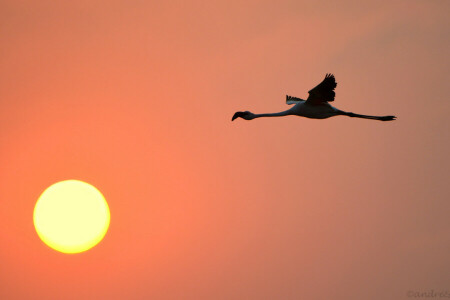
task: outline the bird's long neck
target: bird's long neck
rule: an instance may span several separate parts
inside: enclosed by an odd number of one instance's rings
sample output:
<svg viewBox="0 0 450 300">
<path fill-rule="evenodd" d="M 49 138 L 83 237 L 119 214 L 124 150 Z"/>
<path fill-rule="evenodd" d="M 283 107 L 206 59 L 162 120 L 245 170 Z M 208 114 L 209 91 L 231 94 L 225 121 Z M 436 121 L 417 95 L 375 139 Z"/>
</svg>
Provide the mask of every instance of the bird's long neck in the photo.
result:
<svg viewBox="0 0 450 300">
<path fill-rule="evenodd" d="M 290 110 L 285 110 L 287 111 L 284 111 L 276 113 L 267 113 L 259 114 L 255 114 L 255 118 L 266 117 L 278 117 L 290 115 Z"/>
</svg>

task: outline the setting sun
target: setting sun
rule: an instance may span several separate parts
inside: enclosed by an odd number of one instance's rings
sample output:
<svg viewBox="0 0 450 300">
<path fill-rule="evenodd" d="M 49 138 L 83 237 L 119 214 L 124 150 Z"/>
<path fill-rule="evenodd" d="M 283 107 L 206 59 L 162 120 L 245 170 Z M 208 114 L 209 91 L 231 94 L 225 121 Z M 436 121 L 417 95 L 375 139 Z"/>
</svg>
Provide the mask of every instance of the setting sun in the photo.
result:
<svg viewBox="0 0 450 300">
<path fill-rule="evenodd" d="M 90 184 L 76 180 L 67 180 L 53 184 L 44 191 L 36 203 L 33 216 L 35 229 L 42 241 L 50 247 L 58 251 L 65 253 L 77 253 L 85 251 L 93 247 L 101 241 L 105 235 L 108 229 L 110 221 L 110 214 L 108 204 L 100 191 Z"/>
</svg>

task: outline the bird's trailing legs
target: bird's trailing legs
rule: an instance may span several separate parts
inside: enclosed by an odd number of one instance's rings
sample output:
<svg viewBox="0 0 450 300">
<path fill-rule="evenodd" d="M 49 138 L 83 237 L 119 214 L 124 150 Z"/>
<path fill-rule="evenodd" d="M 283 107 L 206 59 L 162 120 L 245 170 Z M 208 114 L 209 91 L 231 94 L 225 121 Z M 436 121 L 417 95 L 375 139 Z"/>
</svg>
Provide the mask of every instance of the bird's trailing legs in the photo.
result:
<svg viewBox="0 0 450 300">
<path fill-rule="evenodd" d="M 340 113 L 338 114 L 345 115 L 351 117 L 355 117 L 360 118 L 377 120 L 384 121 L 391 121 L 396 119 L 396 117 L 394 116 L 374 116 L 358 114 L 353 113 L 349 112 L 340 111 Z"/>
</svg>

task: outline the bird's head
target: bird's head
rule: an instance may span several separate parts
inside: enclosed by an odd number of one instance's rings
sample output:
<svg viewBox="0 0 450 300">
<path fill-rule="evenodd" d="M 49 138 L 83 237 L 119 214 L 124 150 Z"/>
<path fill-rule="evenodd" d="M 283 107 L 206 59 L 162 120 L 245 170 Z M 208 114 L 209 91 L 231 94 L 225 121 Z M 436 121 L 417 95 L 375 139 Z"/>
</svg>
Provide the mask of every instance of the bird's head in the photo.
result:
<svg viewBox="0 0 450 300">
<path fill-rule="evenodd" d="M 254 114 L 249 111 L 244 111 L 246 112 L 237 112 L 233 115 L 232 120 L 233 121 L 237 118 L 242 118 L 246 120 L 251 120 L 255 118 L 255 114 Z"/>
</svg>

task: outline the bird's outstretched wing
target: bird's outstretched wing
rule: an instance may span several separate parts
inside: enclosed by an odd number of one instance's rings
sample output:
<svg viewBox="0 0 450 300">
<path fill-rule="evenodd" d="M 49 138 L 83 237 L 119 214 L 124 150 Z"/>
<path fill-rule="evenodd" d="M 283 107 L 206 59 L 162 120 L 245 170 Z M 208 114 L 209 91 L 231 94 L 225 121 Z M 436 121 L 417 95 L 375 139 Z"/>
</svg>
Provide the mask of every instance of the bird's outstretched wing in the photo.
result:
<svg viewBox="0 0 450 300">
<path fill-rule="evenodd" d="M 290 105 L 295 104 L 299 103 L 297 102 L 306 101 L 304 100 L 303 99 L 288 95 L 286 95 L 286 104 Z"/>
<path fill-rule="evenodd" d="M 326 74 L 324 80 L 318 85 L 314 88 L 309 91 L 309 96 L 305 103 L 316 105 L 326 102 L 334 101 L 335 95 L 334 89 L 336 88 L 337 84 L 335 78 L 333 74 Z"/>
</svg>

